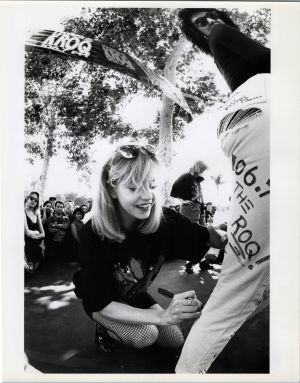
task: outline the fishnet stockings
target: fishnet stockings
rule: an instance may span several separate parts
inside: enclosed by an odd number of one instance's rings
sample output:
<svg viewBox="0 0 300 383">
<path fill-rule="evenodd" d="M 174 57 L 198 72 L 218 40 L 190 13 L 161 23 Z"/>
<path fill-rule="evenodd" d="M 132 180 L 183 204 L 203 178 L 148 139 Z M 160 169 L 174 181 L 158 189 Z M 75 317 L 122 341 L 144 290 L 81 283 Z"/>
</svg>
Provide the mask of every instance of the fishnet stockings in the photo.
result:
<svg viewBox="0 0 300 383">
<path fill-rule="evenodd" d="M 184 338 L 181 330 L 177 325 L 163 326 L 159 326 L 143 324 L 131 324 L 125 323 L 108 318 L 102 315 L 98 312 L 94 312 L 93 315 L 94 320 L 106 328 L 110 337 L 118 342 L 134 348 L 141 349 L 150 346 L 156 342 L 163 347 L 178 348 L 182 346 L 184 342 Z"/>
</svg>

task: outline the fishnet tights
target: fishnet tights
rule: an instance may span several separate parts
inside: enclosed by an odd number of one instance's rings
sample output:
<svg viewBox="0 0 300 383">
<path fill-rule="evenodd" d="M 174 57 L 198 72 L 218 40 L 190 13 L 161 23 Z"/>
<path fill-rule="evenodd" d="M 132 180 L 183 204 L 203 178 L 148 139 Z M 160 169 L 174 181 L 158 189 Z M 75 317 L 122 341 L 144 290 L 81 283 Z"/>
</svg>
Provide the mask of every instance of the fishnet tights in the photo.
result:
<svg viewBox="0 0 300 383">
<path fill-rule="evenodd" d="M 142 324 L 131 324 L 125 323 L 108 318 L 102 315 L 98 312 L 93 312 L 93 319 L 106 328 L 110 337 L 118 342 L 134 348 L 141 349 L 150 346 L 156 342 L 163 347 L 178 348 L 182 346 L 184 342 L 184 338 L 181 330 L 177 325 L 161 326 Z"/>
</svg>

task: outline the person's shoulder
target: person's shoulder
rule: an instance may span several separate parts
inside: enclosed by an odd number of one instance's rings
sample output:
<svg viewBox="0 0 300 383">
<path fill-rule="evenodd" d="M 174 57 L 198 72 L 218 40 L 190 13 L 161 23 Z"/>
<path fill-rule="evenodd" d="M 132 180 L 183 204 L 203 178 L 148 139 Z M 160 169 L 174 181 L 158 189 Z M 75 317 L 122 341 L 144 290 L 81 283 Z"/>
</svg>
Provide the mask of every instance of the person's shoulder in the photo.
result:
<svg viewBox="0 0 300 383">
<path fill-rule="evenodd" d="M 191 175 L 188 171 L 187 173 L 184 173 L 180 175 L 177 179 L 178 181 L 181 180 L 185 180 L 193 177 Z"/>
</svg>

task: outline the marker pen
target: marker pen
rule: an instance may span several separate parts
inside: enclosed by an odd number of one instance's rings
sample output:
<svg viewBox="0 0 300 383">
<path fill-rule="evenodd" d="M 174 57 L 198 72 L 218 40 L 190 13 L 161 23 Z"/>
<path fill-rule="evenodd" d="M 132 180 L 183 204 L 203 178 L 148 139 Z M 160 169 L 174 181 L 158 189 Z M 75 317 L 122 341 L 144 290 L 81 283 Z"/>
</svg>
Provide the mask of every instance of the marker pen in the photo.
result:
<svg viewBox="0 0 300 383">
<path fill-rule="evenodd" d="M 158 293 L 159 293 L 164 296 L 169 298 L 173 298 L 174 297 L 174 293 L 173 293 L 168 290 L 162 288 L 158 288 Z"/>
</svg>

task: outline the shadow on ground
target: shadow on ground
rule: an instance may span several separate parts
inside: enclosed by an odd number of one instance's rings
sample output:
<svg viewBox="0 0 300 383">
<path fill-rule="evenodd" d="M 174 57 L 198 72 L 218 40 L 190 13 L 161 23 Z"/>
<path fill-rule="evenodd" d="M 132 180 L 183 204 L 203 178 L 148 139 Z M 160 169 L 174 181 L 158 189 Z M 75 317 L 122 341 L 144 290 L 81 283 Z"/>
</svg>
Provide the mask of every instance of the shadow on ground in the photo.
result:
<svg viewBox="0 0 300 383">
<path fill-rule="evenodd" d="M 116 346 L 110 354 L 98 352 L 94 345 L 95 324 L 85 315 L 81 305 L 81 301 L 77 299 L 73 291 L 72 277 L 77 268 L 75 264 L 55 263 L 42 265 L 35 275 L 25 280 L 25 351 L 32 366 L 44 373 L 154 373 L 174 373 L 175 366 L 180 353 L 167 349 L 161 348 L 155 345 L 143 350 L 136 350 L 121 346 Z M 269 369 L 269 312 L 267 307 L 261 313 L 244 324 L 232 339 L 210 369 L 209 373 L 267 373 Z M 196 291 L 198 298 L 205 304 L 211 293 L 217 281 L 219 273 L 218 266 L 213 270 L 199 272 L 195 266 L 195 274 L 187 275 L 184 271 L 184 261 L 174 261 L 164 265 L 160 273 L 151 287 L 150 292 L 164 308 L 168 305 L 169 299 L 157 294 L 157 287 L 166 288 L 176 293 L 192 289 Z M 185 337 L 189 331 L 192 323 L 186 323 L 182 327 Z"/>
</svg>

